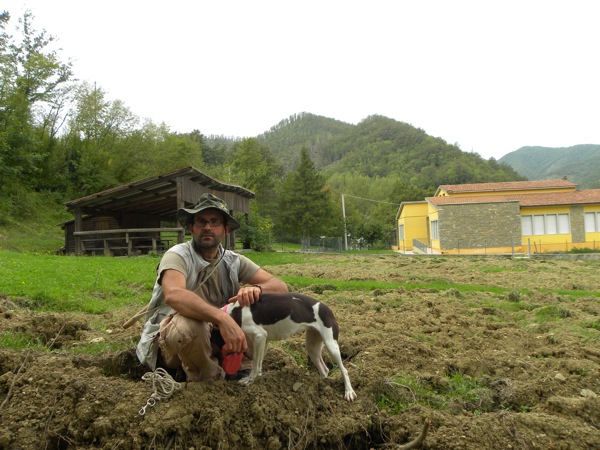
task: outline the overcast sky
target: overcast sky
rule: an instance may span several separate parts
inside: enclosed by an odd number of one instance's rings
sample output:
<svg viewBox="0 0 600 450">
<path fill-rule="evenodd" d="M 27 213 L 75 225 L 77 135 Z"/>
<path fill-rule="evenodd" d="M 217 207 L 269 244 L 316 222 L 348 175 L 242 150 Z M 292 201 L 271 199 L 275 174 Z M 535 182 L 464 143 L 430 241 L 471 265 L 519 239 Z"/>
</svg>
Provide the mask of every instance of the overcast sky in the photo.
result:
<svg viewBox="0 0 600 450">
<path fill-rule="evenodd" d="M 592 0 L 476 0 L 345 1 L 181 0 L 4 0 L 0 7 L 19 17 L 26 8 L 34 14 L 33 26 L 58 38 L 63 59 L 73 58 L 76 77 L 96 84 L 107 92 L 109 99 L 121 99 L 135 115 L 168 124 L 172 131 L 187 132 L 198 128 L 202 133 L 241 137 L 259 135 L 294 113 L 307 112 L 355 124 L 375 113 L 410 124 L 465 150 L 496 159 L 525 145 L 563 147 L 580 144 L 600 144 L 600 50 L 599 25 L 600 1 Z"/>
</svg>

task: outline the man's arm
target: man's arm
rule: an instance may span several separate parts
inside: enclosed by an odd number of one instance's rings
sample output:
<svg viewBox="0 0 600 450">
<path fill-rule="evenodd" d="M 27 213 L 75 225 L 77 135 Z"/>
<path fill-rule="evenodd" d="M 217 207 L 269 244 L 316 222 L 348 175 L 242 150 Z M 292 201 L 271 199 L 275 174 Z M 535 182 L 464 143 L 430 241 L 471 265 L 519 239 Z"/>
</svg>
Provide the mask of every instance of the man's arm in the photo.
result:
<svg viewBox="0 0 600 450">
<path fill-rule="evenodd" d="M 162 280 L 162 287 L 166 303 L 176 311 L 185 316 L 218 325 L 221 334 L 225 342 L 227 352 L 244 352 L 247 348 L 247 342 L 244 334 L 241 329 L 228 313 L 209 304 L 202 298 L 193 292 L 186 289 L 186 283 L 185 276 L 180 272 L 176 270 L 166 270 L 163 275 Z"/>
<path fill-rule="evenodd" d="M 239 290 L 236 296 L 232 297 L 229 301 L 231 304 L 237 301 L 243 306 L 249 306 L 259 299 L 260 293 L 283 293 L 288 292 L 287 284 L 280 279 L 260 268 L 249 281 L 248 279 L 249 286 L 242 286 Z"/>
</svg>

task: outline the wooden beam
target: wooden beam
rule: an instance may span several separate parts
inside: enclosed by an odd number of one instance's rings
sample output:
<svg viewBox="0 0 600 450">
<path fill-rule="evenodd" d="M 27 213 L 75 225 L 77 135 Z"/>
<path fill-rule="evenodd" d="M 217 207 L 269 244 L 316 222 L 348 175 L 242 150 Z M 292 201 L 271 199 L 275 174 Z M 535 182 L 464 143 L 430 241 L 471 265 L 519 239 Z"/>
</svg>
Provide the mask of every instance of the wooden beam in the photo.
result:
<svg viewBox="0 0 600 450">
<path fill-rule="evenodd" d="M 75 254 L 79 256 L 79 255 L 83 254 L 83 246 L 81 236 L 76 233 L 82 232 L 82 224 L 83 224 L 81 208 L 74 208 L 74 226 L 75 248 Z"/>
<path fill-rule="evenodd" d="M 183 208 L 185 205 L 184 200 L 184 188 L 183 186 L 184 178 L 178 176 L 176 179 L 177 186 L 176 184 L 177 198 L 177 209 Z M 183 228 L 178 234 L 178 243 L 183 243 L 185 239 L 185 231 Z"/>
<path fill-rule="evenodd" d="M 75 236 L 98 235 L 115 234 L 138 233 L 164 232 L 179 232 L 183 229 L 178 227 L 179 228 L 140 228 L 118 229 L 103 230 L 83 231 L 76 231 L 73 233 Z"/>
</svg>

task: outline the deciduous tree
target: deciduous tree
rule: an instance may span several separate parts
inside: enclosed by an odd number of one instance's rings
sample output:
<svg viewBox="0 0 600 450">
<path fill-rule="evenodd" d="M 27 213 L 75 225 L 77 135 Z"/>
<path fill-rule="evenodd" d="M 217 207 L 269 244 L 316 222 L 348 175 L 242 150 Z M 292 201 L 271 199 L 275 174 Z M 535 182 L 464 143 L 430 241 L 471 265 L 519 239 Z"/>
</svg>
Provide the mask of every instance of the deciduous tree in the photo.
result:
<svg viewBox="0 0 600 450">
<path fill-rule="evenodd" d="M 231 154 L 228 164 L 231 182 L 242 186 L 256 193 L 259 213 L 263 216 L 274 217 L 276 207 L 276 192 L 279 188 L 282 180 L 283 168 L 276 160 L 267 146 L 263 145 L 255 138 L 248 138 L 241 141 L 234 143 L 231 149 Z"/>
<path fill-rule="evenodd" d="M 39 32 L 32 27 L 32 14 L 27 11 L 19 21 L 21 36 L 16 40 L 5 31 L 10 17 L 8 13 L 0 14 L 0 187 L 12 183 L 34 184 L 44 158 L 44 151 L 41 136 L 35 133 L 36 121 L 36 112 L 43 116 L 43 111 L 60 103 L 60 97 L 63 93 L 62 89 L 69 81 L 72 75 L 71 64 L 61 62 L 56 52 L 48 49 L 55 38 L 47 35 L 45 31 Z"/>
</svg>

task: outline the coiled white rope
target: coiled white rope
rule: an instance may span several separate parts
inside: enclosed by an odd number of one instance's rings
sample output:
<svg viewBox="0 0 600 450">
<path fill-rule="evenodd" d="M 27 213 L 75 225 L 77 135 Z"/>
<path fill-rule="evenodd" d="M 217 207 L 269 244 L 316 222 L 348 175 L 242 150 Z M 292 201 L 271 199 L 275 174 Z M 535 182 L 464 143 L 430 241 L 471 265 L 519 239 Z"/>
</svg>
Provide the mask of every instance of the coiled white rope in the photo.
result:
<svg viewBox="0 0 600 450">
<path fill-rule="evenodd" d="M 157 401 L 169 399 L 177 390 L 181 389 L 181 384 L 177 382 L 162 368 L 158 368 L 153 372 L 147 372 L 142 376 L 142 380 L 151 382 L 153 392 L 148 399 L 145 405 L 140 409 L 139 414 L 144 415 L 148 407 L 153 407 Z"/>
</svg>

